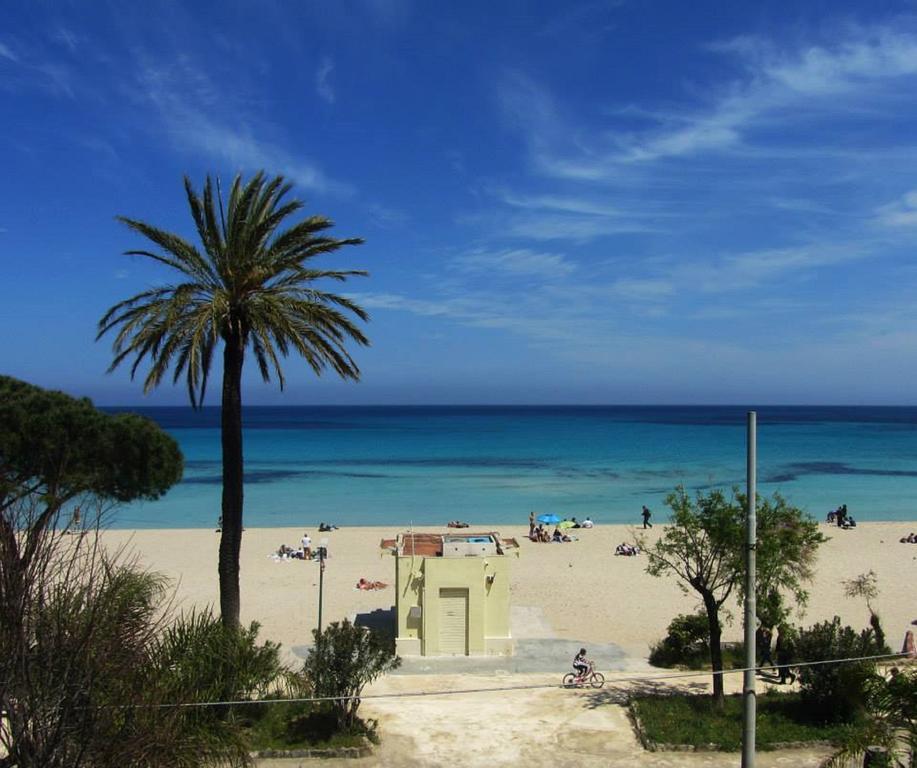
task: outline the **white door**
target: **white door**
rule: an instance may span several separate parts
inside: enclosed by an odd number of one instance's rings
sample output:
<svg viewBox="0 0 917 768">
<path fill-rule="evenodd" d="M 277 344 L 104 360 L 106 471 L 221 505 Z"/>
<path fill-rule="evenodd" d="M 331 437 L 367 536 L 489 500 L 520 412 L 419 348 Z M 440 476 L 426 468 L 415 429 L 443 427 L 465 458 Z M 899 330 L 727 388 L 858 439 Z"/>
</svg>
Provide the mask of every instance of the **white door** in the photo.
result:
<svg viewBox="0 0 917 768">
<path fill-rule="evenodd" d="M 439 601 L 440 653 L 446 655 L 467 655 L 467 624 L 468 602 L 468 589 L 450 588 L 440 588 Z"/>
</svg>

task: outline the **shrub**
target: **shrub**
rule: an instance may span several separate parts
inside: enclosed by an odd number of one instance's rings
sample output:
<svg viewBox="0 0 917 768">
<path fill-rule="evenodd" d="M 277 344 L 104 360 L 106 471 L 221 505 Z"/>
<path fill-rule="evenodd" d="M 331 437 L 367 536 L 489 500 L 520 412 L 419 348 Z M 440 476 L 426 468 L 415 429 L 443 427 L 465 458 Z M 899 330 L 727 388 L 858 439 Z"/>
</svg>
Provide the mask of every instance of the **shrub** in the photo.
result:
<svg viewBox="0 0 917 768">
<path fill-rule="evenodd" d="M 342 697 L 326 705 L 335 713 L 340 730 L 352 729 L 357 723 L 356 713 L 360 703 L 359 697 L 364 687 L 384 673 L 400 666 L 401 660 L 395 653 L 390 640 L 384 639 L 367 628 L 356 626 L 346 620 L 341 623 L 333 622 L 322 632 L 313 629 L 314 645 L 310 650 L 305 663 L 304 671 L 312 686 L 313 695 L 317 697 Z"/>
<path fill-rule="evenodd" d="M 867 680 L 875 676 L 875 663 L 870 661 L 800 666 L 799 681 L 802 698 L 818 720 L 826 722 L 838 721 L 851 722 L 861 714 L 863 709 L 863 693 Z M 796 647 L 797 657 L 806 661 L 820 661 L 870 656 L 880 654 L 884 651 L 870 628 L 859 632 L 848 626 L 842 626 L 839 616 L 829 620 L 800 631 Z"/>
<path fill-rule="evenodd" d="M 709 658 L 709 630 L 707 616 L 702 613 L 677 615 L 669 624 L 666 637 L 652 647 L 649 659 L 650 663 L 656 666 L 669 667 L 680 665 L 690 665 Z"/>
</svg>

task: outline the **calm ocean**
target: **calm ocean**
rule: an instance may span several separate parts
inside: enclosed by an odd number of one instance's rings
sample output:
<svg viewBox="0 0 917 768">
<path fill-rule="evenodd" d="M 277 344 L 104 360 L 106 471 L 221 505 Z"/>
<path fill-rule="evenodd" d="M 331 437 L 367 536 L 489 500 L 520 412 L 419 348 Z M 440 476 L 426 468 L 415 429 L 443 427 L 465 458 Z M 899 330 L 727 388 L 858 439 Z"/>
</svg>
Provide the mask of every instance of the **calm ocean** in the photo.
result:
<svg viewBox="0 0 917 768">
<path fill-rule="evenodd" d="M 474 522 L 525 523 L 530 510 L 591 518 L 602 523 L 637 523 L 642 503 L 651 506 L 656 523 L 667 518 L 662 499 L 679 483 L 691 491 L 745 484 L 745 407 L 620 407 L 253 407 L 245 410 L 246 501 L 244 518 L 248 526 L 316 526 L 321 520 L 343 525 L 442 524 L 455 517 Z M 843 502 L 860 521 L 917 519 L 917 407 L 762 407 L 758 409 L 758 492 L 768 495 L 776 491 L 819 518 Z M 221 487 L 219 409 L 132 408 L 156 420 L 178 440 L 186 458 L 185 480 L 159 501 L 127 505 L 116 512 L 114 526 L 132 528 L 213 527 L 219 514 Z"/>
</svg>

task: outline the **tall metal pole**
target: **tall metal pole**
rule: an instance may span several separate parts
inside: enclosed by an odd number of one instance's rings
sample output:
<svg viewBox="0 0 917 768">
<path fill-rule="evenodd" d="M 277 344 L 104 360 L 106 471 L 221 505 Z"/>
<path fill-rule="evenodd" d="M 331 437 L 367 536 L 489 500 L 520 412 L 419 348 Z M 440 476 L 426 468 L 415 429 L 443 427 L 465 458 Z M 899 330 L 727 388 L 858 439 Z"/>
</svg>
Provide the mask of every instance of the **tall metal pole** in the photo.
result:
<svg viewBox="0 0 917 768">
<path fill-rule="evenodd" d="M 742 768 L 754 768 L 755 762 L 756 727 L 756 693 L 755 689 L 756 641 L 756 412 L 750 411 L 747 415 L 747 504 L 746 527 L 746 571 L 744 621 L 745 665 L 743 688 L 744 717 L 743 724 Z"/>
<path fill-rule="evenodd" d="M 318 628 L 319 636 L 321 635 L 322 627 L 322 615 L 323 593 L 323 576 L 325 568 L 325 548 L 320 545 L 318 549 L 320 565 L 318 613 Z"/>
</svg>

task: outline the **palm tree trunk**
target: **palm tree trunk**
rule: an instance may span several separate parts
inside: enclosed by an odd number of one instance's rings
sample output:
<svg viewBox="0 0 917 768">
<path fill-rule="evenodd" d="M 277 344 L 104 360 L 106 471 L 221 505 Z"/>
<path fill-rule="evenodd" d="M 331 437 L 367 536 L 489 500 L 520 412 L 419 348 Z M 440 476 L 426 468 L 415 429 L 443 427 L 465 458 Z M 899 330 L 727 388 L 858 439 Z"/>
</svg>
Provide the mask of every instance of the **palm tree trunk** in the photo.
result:
<svg viewBox="0 0 917 768">
<path fill-rule="evenodd" d="M 244 474 L 242 432 L 241 378 L 244 355 L 243 340 L 239 335 L 232 333 L 225 336 L 221 420 L 223 484 L 222 497 L 222 527 L 219 554 L 220 611 L 224 628 L 236 630 L 240 622 L 239 562 L 243 525 L 243 480 Z"/>
<path fill-rule="evenodd" d="M 719 608 L 712 594 L 703 592 L 702 596 L 708 620 L 711 667 L 713 674 L 713 694 L 714 705 L 719 708 L 724 707 L 724 683 L 722 674 L 723 666 L 721 640 L 722 631 L 718 613 Z"/>
</svg>

